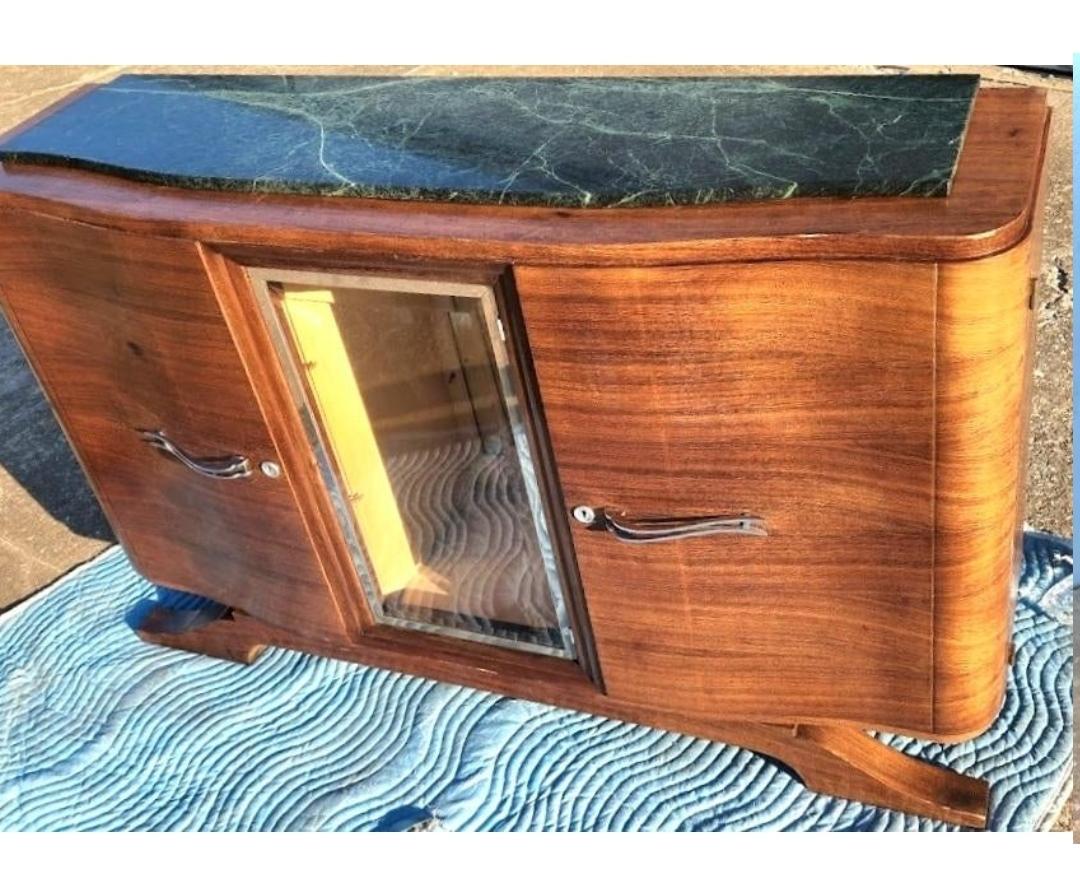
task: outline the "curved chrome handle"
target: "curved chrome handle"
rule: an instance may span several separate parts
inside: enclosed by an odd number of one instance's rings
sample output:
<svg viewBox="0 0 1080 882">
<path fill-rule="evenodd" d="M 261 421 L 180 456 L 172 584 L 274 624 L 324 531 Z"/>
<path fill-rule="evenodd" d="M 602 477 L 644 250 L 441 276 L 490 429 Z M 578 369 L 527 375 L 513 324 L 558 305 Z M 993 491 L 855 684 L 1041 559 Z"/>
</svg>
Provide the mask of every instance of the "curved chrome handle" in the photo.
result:
<svg viewBox="0 0 1080 882">
<path fill-rule="evenodd" d="M 744 514 L 740 515 L 668 517 L 629 519 L 623 512 L 616 516 L 602 508 L 594 509 L 587 506 L 578 506 L 573 511 L 574 518 L 592 530 L 605 530 L 621 541 L 629 543 L 649 543 L 726 533 L 731 534 L 766 536 L 767 532 L 763 518 Z"/>
<path fill-rule="evenodd" d="M 170 440 L 162 430 L 140 430 L 141 439 L 150 445 L 171 455 L 191 470 L 205 477 L 223 480 L 228 480 L 247 477 L 252 473 L 251 465 L 247 457 L 237 454 L 231 456 L 199 458 L 190 455 Z"/>
</svg>

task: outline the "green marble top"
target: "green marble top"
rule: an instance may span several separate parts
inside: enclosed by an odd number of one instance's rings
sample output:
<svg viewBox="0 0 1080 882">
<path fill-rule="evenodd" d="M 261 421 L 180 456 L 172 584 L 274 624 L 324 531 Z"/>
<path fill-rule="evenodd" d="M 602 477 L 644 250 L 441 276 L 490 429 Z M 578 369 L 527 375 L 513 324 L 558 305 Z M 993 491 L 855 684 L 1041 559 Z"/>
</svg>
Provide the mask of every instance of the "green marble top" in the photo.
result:
<svg viewBox="0 0 1080 882">
<path fill-rule="evenodd" d="M 978 82 L 975 76 L 908 76 L 644 78 L 408 78 L 304 76 L 123 76 L 86 94 L 0 144 L 0 161 L 68 166 L 107 172 L 132 179 L 194 189 L 579 207 L 699 204 L 812 196 L 942 196 L 948 192 Z"/>
</svg>

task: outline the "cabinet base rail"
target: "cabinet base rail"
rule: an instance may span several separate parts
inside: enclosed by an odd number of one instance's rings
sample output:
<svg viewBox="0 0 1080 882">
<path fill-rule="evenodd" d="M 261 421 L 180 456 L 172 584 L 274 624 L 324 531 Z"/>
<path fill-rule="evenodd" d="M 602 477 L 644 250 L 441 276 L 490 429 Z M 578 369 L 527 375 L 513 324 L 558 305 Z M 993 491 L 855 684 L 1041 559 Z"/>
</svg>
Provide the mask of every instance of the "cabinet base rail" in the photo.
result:
<svg viewBox="0 0 1080 882">
<path fill-rule="evenodd" d="M 857 728 L 838 725 L 785 724 L 687 719 L 678 729 L 688 734 L 745 748 L 784 764 L 812 791 L 983 830 L 988 818 L 989 787 L 986 782 L 899 752 Z M 237 610 L 225 608 L 203 615 L 157 605 L 148 612 L 136 630 L 141 639 L 151 643 L 250 665 L 268 646 L 278 646 L 370 664 L 359 648 L 343 644 L 330 647 L 264 624 Z M 565 702 L 584 711 L 656 727 L 655 716 L 597 694 L 595 702 Z"/>
</svg>

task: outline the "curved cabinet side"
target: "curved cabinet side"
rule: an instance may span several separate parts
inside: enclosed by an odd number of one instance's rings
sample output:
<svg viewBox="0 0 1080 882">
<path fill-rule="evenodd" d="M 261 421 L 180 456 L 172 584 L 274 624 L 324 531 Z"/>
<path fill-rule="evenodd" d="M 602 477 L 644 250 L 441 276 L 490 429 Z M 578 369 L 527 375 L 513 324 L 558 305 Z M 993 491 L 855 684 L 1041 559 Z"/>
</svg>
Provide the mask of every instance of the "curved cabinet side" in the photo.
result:
<svg viewBox="0 0 1080 882">
<path fill-rule="evenodd" d="M 1001 708 L 1004 695 L 1016 585 L 1020 565 L 1031 361 L 1033 246 L 1031 236 L 1015 248 L 985 260 L 939 265 L 936 332 L 935 523 L 934 576 L 934 731 L 942 738 L 961 741 L 986 729 Z"/>
</svg>

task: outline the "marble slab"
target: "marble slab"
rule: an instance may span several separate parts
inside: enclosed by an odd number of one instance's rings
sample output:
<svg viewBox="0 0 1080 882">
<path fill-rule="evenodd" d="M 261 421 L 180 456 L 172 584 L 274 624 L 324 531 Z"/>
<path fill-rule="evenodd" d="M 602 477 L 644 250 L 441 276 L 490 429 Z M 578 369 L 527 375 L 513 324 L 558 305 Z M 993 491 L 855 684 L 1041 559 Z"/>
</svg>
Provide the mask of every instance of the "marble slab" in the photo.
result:
<svg viewBox="0 0 1080 882">
<path fill-rule="evenodd" d="M 823 196 L 943 196 L 948 193 L 979 80 L 967 75 L 711 78 L 411 78 L 303 76 L 127 76 L 95 89 L 0 143 L 0 162 L 58 165 L 107 172 L 135 180 L 196 189 L 571 207 L 678 205 Z"/>
</svg>

